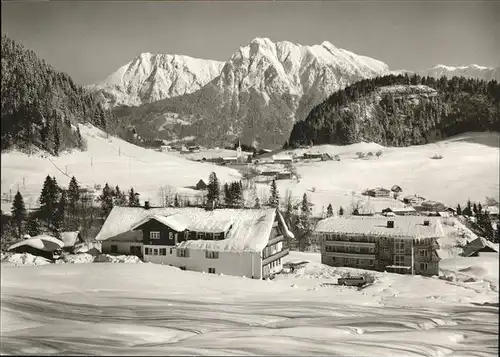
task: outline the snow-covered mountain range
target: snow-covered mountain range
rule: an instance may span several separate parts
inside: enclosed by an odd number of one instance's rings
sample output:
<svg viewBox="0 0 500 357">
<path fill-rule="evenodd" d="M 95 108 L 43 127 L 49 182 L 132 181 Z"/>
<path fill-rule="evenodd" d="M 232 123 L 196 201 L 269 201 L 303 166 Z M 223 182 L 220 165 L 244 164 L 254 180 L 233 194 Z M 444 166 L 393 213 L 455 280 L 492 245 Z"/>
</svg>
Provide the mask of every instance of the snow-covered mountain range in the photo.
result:
<svg viewBox="0 0 500 357">
<path fill-rule="evenodd" d="M 428 76 L 438 78 L 445 76 L 450 78 L 454 76 L 479 79 L 487 81 L 493 80 L 500 81 L 500 66 L 496 67 L 487 67 L 474 64 L 465 66 L 450 66 L 439 64 L 431 68 L 416 72 L 405 70 L 395 70 L 390 72 L 395 75 L 403 74 L 408 74 L 410 75 L 416 73 L 422 76 Z"/>
<path fill-rule="evenodd" d="M 194 58 L 187 56 L 177 55 L 142 53 L 110 75 L 103 82 L 86 87 L 98 93 L 107 105 L 112 107 L 121 105 L 132 106 L 137 106 L 147 103 L 194 92 L 219 75 L 224 64 L 223 62 Z"/>
<path fill-rule="evenodd" d="M 136 108 L 131 108 L 118 114 L 129 119 L 129 124 L 141 123 L 139 130 L 147 128 L 146 121 L 155 123 L 150 134 L 157 133 L 157 127 L 173 116 L 190 123 L 191 131 L 184 125 L 181 136 L 195 136 L 202 141 L 216 142 L 221 143 L 226 139 L 238 136 L 247 144 L 257 142 L 267 146 L 281 145 L 288 137 L 294 121 L 304 119 L 311 109 L 332 93 L 356 81 L 390 73 L 388 66 L 383 62 L 338 48 L 328 42 L 312 46 L 304 46 L 285 41 L 275 43 L 267 38 L 256 38 L 248 44 L 238 49 L 224 65 L 220 74 L 207 84 L 193 93 L 162 100 Z"/>
</svg>

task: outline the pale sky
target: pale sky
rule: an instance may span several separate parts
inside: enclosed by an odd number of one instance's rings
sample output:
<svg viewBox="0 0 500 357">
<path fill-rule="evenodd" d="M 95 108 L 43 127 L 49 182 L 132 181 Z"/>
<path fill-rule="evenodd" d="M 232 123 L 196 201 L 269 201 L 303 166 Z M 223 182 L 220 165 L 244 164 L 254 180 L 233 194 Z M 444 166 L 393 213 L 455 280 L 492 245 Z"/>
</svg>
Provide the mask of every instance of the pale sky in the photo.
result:
<svg viewBox="0 0 500 357">
<path fill-rule="evenodd" d="M 256 2 L 230 1 L 149 2 L 145 1 L 125 2 L 112 1 L 102 2 L 69 1 L 47 2 L 2 2 L 1 30 L 58 69 L 67 73 L 79 84 L 88 84 L 100 81 L 142 52 L 180 54 L 201 58 L 225 61 L 241 46 L 248 44 L 254 37 L 267 37 L 274 41 L 286 40 L 304 45 L 314 45 L 327 40 L 338 47 L 383 61 L 392 69 L 421 70 L 438 64 L 455 65 L 477 64 L 491 67 L 500 65 L 500 1 L 373 1 L 320 1 Z"/>
</svg>

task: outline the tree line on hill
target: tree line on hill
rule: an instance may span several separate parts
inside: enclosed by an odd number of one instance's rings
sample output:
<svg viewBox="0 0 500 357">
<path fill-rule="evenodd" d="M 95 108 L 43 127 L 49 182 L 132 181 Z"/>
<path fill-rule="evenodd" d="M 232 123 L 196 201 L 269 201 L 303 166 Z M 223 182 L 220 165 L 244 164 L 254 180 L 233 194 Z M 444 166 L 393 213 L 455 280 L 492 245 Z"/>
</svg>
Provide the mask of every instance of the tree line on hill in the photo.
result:
<svg viewBox="0 0 500 357">
<path fill-rule="evenodd" d="M 26 234 L 33 236 L 43 233 L 47 233 L 59 238 L 61 232 L 79 230 L 83 237 L 87 237 L 98 231 L 109 213 L 114 206 L 129 206 L 134 207 L 139 206 L 139 193 L 135 192 L 133 187 L 127 192 L 120 190 L 119 186 L 113 187 L 106 183 L 100 195 L 95 197 L 92 191 L 84 188 L 80 185 L 73 175 L 66 189 L 58 185 L 56 178 L 48 175 L 45 180 L 39 198 L 40 207 L 33 212 L 28 212 L 22 195 L 18 190 L 13 201 L 10 218 L 2 213 L 2 241 L 10 239 L 14 237 L 21 238 Z"/>
<path fill-rule="evenodd" d="M 77 123 L 90 123 L 108 132 L 112 133 L 118 125 L 115 116 L 109 111 L 104 109 L 99 101 L 90 92 L 75 84 L 67 74 L 57 71 L 43 60 L 39 59 L 33 51 L 28 50 L 5 35 L 2 35 L 1 46 L 2 59 L 1 64 L 1 115 L 2 119 L 1 136 L 1 151 L 14 147 L 29 152 L 35 147 L 42 149 L 51 154 L 56 155 L 66 149 L 78 148 L 82 150 L 86 149 L 86 144 L 79 131 Z"/>
<path fill-rule="evenodd" d="M 295 124 L 288 140 L 284 147 L 296 147 L 304 144 L 309 145 L 330 144 L 345 145 L 362 141 L 371 141 L 390 146 L 406 146 L 418 144 L 424 144 L 469 131 L 500 131 L 500 84 L 494 80 L 488 82 L 481 80 L 462 77 L 454 77 L 450 79 L 444 77 L 438 78 L 405 75 L 391 75 L 362 80 L 334 93 L 322 103 L 312 109 L 306 119 Z M 431 95 L 418 85 L 423 85 L 436 90 L 436 95 Z M 404 86 L 399 89 L 395 87 L 390 90 L 381 90 L 381 87 Z"/>
<path fill-rule="evenodd" d="M 472 231 L 478 235 L 481 236 L 494 243 L 500 243 L 500 221 L 497 220 L 496 230 L 493 227 L 492 222 L 488 210 L 484 208 L 481 203 L 471 202 L 469 199 L 463 209 L 459 203 L 456 210 L 457 215 L 467 217 L 467 224 Z M 498 201 L 496 204 L 498 205 Z M 474 219 L 470 218 L 474 217 Z"/>
</svg>

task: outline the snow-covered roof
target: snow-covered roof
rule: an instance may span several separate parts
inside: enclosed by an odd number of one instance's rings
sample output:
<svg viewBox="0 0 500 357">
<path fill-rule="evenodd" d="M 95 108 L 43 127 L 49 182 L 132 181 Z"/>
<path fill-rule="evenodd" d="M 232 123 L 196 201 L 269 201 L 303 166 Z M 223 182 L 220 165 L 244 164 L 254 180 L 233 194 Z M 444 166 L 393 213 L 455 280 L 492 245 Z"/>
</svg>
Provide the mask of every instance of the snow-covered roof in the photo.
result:
<svg viewBox="0 0 500 357">
<path fill-rule="evenodd" d="M 79 231 L 76 231 L 72 232 L 68 231 L 66 232 L 62 232 L 60 233 L 61 237 L 62 242 L 63 240 L 64 246 L 65 247 L 73 247 L 77 241 L 79 233 Z"/>
<path fill-rule="evenodd" d="M 469 243 L 467 245 L 464 249 L 463 254 L 466 258 L 479 250 L 484 248 L 487 247 L 498 253 L 498 247 L 493 243 L 482 237 L 478 237 Z"/>
<path fill-rule="evenodd" d="M 415 212 L 415 211 L 414 207 L 410 207 L 412 206 L 408 207 L 389 207 L 385 208 L 388 209 L 392 212 Z"/>
<path fill-rule="evenodd" d="M 33 248 L 45 251 L 54 251 L 64 247 L 64 242 L 54 237 L 42 234 L 28 239 L 23 240 L 10 246 L 7 250 L 10 251 L 22 246 L 29 246 Z"/>
<path fill-rule="evenodd" d="M 178 248 L 203 249 L 222 251 L 261 251 L 267 244 L 277 210 L 273 208 L 261 209 L 224 209 L 206 210 L 202 208 L 194 208 L 190 207 L 178 208 L 174 207 L 145 209 L 141 207 L 114 207 L 109 215 L 96 239 L 102 241 L 132 230 L 150 219 L 155 219 L 177 230 L 186 229 L 190 231 L 214 233 L 227 232 L 225 239 L 216 241 L 212 240 L 190 240 L 179 243 Z M 293 236 L 286 228 L 285 234 Z"/>
<path fill-rule="evenodd" d="M 495 206 L 488 206 L 485 208 L 485 212 L 486 211 L 490 214 L 494 214 L 498 215 L 499 213 L 499 207 Z"/>
<path fill-rule="evenodd" d="M 384 237 L 405 238 L 438 238 L 444 236 L 444 232 L 439 220 L 426 217 L 412 216 L 397 216 L 392 218 L 372 216 L 351 216 L 347 217 L 331 217 L 319 221 L 314 232 L 321 233 L 332 233 L 361 234 Z M 394 228 L 387 227 L 387 221 L 394 221 Z M 429 221 L 430 224 L 426 227 L 423 220 Z"/>
</svg>

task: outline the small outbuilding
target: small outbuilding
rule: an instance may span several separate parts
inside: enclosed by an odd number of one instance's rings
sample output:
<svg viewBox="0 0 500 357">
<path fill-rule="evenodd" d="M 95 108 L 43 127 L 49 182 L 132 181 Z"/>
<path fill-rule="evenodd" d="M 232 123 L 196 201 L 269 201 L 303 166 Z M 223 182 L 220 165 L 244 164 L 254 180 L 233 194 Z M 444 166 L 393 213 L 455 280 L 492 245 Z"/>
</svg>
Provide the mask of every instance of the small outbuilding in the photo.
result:
<svg viewBox="0 0 500 357">
<path fill-rule="evenodd" d="M 47 235 L 43 234 L 31 238 L 25 239 L 10 246 L 7 250 L 11 252 L 20 253 L 28 253 L 36 256 L 40 256 L 50 260 L 54 260 L 58 258 L 61 251 L 64 246 L 64 242 L 54 237 Z"/>
<path fill-rule="evenodd" d="M 196 185 L 196 190 L 206 190 L 208 186 L 207 185 L 201 178 Z"/>
<path fill-rule="evenodd" d="M 401 187 L 397 185 L 393 185 L 391 189 L 392 192 L 399 193 L 403 191 Z"/>
<path fill-rule="evenodd" d="M 76 244 L 84 242 L 82 237 L 79 231 L 67 231 L 65 232 L 61 232 L 61 240 L 63 241 L 64 245 L 63 250 L 67 252 L 74 252 Z"/>
<path fill-rule="evenodd" d="M 467 257 L 476 256 L 483 252 L 494 252 L 498 253 L 498 247 L 494 244 L 486 239 L 481 237 L 478 238 L 468 243 L 464 249 L 463 254 L 463 256 Z"/>
</svg>

